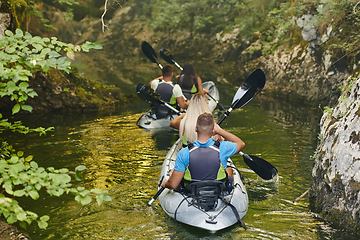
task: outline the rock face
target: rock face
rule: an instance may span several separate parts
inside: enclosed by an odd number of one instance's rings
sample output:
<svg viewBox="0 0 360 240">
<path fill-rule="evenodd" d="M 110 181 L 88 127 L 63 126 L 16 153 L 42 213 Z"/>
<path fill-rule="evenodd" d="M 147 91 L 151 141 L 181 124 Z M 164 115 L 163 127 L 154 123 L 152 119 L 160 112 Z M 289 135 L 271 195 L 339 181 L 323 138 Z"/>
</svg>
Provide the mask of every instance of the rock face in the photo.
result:
<svg viewBox="0 0 360 240">
<path fill-rule="evenodd" d="M 261 60 L 263 66 L 266 70 L 266 75 L 271 80 L 270 85 L 274 91 L 284 95 L 295 95 L 309 102 L 323 102 L 330 103 L 335 102 L 339 96 L 338 86 L 348 78 L 352 71 L 351 67 L 342 67 L 347 66 L 346 59 L 336 60 L 331 51 L 323 49 L 321 44 L 325 43 L 330 37 L 336 34 L 331 25 L 327 27 L 323 34 L 318 33 L 313 22 L 315 16 L 311 15 L 305 15 L 296 20 L 296 23 L 301 30 L 302 41 L 290 50 L 285 51 L 281 49 L 274 54 Z"/>
<path fill-rule="evenodd" d="M 348 80 L 342 91 L 341 95 L 336 106 L 332 111 L 328 109 L 321 119 L 321 130 L 319 138 L 320 140 L 315 155 L 316 155 L 315 164 L 312 172 L 313 180 L 310 190 L 310 205 L 312 210 L 319 213 L 328 220 L 345 228 L 352 229 L 360 229 L 360 78 L 356 79 L 353 78 Z"/>
</svg>

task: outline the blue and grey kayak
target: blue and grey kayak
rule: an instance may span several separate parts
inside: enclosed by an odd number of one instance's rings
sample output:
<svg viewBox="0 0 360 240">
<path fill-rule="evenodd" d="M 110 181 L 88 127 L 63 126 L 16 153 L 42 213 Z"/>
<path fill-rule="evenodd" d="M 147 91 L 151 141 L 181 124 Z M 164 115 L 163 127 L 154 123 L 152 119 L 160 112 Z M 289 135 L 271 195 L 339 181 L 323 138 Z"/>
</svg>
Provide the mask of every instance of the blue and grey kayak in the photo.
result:
<svg viewBox="0 0 360 240">
<path fill-rule="evenodd" d="M 154 108 L 149 111 L 145 113 L 138 119 L 137 124 L 139 126 L 143 128 L 151 129 L 158 128 L 169 127 L 171 121 L 178 116 L 180 115 L 172 111 L 167 111 L 170 113 L 164 114 L 166 115 L 158 119 L 158 115 L 156 113 L 155 108 Z M 208 104 L 211 111 L 213 111 L 216 107 L 220 97 L 219 92 L 215 85 L 213 81 L 208 81 L 203 83 L 203 88 L 209 90 L 209 94 L 213 97 L 213 99 L 209 97 L 208 100 Z"/>
<path fill-rule="evenodd" d="M 239 222 L 244 228 L 245 226 L 242 219 L 246 214 L 248 207 L 248 195 L 245 187 L 243 183 L 241 174 L 230 159 L 228 159 L 228 166 L 234 168 L 234 180 L 232 188 L 224 190 L 221 197 L 217 198 L 210 208 L 211 209 L 205 207 L 201 204 L 197 204 L 198 199 L 191 194 L 187 194 L 178 190 L 172 190 L 166 189 L 160 194 L 158 198 L 162 207 L 166 214 L 175 219 L 175 221 L 180 222 L 195 227 L 207 230 L 214 232 L 231 226 Z M 181 143 L 180 138 L 171 148 L 164 160 L 159 180 L 159 186 L 164 179 L 168 179 L 170 176 L 170 172 L 174 167 L 176 158 Z M 201 198 L 203 202 L 208 203 L 207 198 Z"/>
</svg>

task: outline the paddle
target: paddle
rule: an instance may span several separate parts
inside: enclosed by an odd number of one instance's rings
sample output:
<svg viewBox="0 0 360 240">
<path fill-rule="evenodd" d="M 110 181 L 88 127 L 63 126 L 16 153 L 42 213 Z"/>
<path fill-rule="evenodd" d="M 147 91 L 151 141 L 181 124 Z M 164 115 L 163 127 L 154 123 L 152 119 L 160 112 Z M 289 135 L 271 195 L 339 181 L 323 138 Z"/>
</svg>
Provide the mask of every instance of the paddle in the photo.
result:
<svg viewBox="0 0 360 240">
<path fill-rule="evenodd" d="M 255 95 L 261 91 L 265 84 L 266 80 L 265 75 L 261 69 L 257 69 L 252 73 L 247 78 L 242 85 L 237 91 L 233 99 L 231 107 L 225 112 L 223 117 L 222 117 L 218 123 L 219 126 L 225 118 L 229 116 L 232 110 L 241 108 L 242 107 L 250 101 Z"/>
<path fill-rule="evenodd" d="M 160 95 L 155 91 L 149 87 L 144 84 L 140 83 L 139 83 L 136 88 L 136 93 L 140 99 L 141 99 L 151 104 L 152 105 L 158 105 L 162 104 L 164 105 L 179 115 L 181 114 L 181 112 L 174 108 L 169 104 L 163 101 Z"/>
<path fill-rule="evenodd" d="M 250 101 L 255 95 L 261 91 L 265 84 L 266 79 L 265 75 L 261 69 L 257 69 L 245 80 L 243 84 L 238 90 L 235 95 L 231 106 L 224 115 L 218 122 L 219 126 L 227 116 L 228 117 L 233 109 L 238 109 L 242 107 Z M 256 156 L 245 154 L 241 151 L 240 153 L 243 157 L 245 163 L 258 175 L 265 180 L 269 180 L 273 178 L 279 172 L 276 168 L 267 161 Z M 164 189 L 162 186 L 155 195 L 146 206 L 150 206 L 162 192 Z"/>
<path fill-rule="evenodd" d="M 160 51 L 160 55 L 164 60 L 170 64 L 175 64 L 180 70 L 184 70 L 183 69 L 174 59 L 174 58 L 169 51 L 164 48 L 163 47 Z M 218 107 L 220 111 L 223 111 L 227 109 L 226 106 L 225 106 L 221 104 L 213 97 L 208 93 L 206 94 L 214 101 L 218 104 Z"/>
<path fill-rule="evenodd" d="M 219 120 L 218 125 L 220 125 L 226 117 L 228 117 L 233 109 L 238 109 L 242 107 L 248 103 L 253 97 L 261 91 L 265 84 L 266 79 L 265 75 L 261 69 L 257 69 L 245 80 L 243 84 L 238 90 L 235 95 L 230 108 L 225 112 L 223 117 Z M 269 180 L 273 178 L 278 172 L 276 168 L 268 162 L 256 156 L 250 155 L 240 152 L 246 164 L 258 175 L 265 180 Z"/>
<path fill-rule="evenodd" d="M 161 70 L 163 68 L 161 64 L 159 63 L 157 59 L 157 55 L 152 47 L 145 41 L 143 42 L 141 47 L 143 52 L 153 63 L 157 63 Z"/>
</svg>

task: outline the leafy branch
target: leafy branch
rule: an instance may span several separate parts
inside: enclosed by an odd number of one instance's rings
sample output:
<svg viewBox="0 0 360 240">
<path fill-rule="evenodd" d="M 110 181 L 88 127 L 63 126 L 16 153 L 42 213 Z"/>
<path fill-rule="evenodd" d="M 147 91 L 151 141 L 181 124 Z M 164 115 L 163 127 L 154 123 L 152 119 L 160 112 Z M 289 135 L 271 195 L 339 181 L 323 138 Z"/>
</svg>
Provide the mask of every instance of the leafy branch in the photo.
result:
<svg viewBox="0 0 360 240">
<path fill-rule="evenodd" d="M 23 151 L 16 152 L 7 142 L 3 141 L 0 147 L 0 186 L 3 190 L 0 194 L 0 214 L 3 215 L 9 224 L 17 222 L 23 227 L 36 221 L 39 228 L 45 229 L 48 225 L 49 216 L 45 215 L 40 217 L 35 213 L 30 211 L 24 210 L 14 198 L 17 197 L 30 197 L 36 201 L 39 197 L 40 190 L 45 190 L 48 195 L 58 197 L 70 193 L 75 195 L 75 200 L 83 205 L 88 204 L 95 198 L 99 205 L 105 201 L 112 200 L 107 191 L 96 189 L 87 190 L 83 187 L 72 187 L 72 175 L 75 180 L 81 181 L 82 179 L 80 172 L 84 170 L 86 166 L 81 165 L 75 168 L 75 171 L 71 171 L 66 168 L 58 169 L 51 167 L 46 169 L 40 166 L 34 161 L 32 155 L 25 157 Z M 69 73 L 71 68 L 69 59 L 73 59 L 76 52 L 82 51 L 87 52 L 91 49 L 102 49 L 101 44 L 88 42 L 81 45 L 77 45 L 69 44 L 58 41 L 56 37 L 46 38 L 42 38 L 38 36 L 33 37 L 30 33 L 17 29 L 14 33 L 8 30 L 5 31 L 5 37 L 0 38 L 0 97 L 9 96 L 11 101 L 15 101 L 16 103 L 12 110 L 12 114 L 18 113 L 21 109 L 31 112 L 33 107 L 25 104 L 29 97 L 36 97 L 37 93 L 33 89 L 29 88 L 29 80 L 36 73 L 40 71 L 46 72 L 51 68 L 59 69 Z M 32 132 L 37 132 L 40 136 L 54 129 L 53 127 L 46 128 L 40 127 L 33 129 L 25 126 L 19 121 L 11 123 L 0 114 L 0 134 L 7 130 L 24 134 Z"/>
<path fill-rule="evenodd" d="M 77 45 L 69 44 L 58 41 L 56 37 L 46 38 L 42 38 L 38 36 L 33 37 L 28 31 L 24 34 L 22 30 L 17 29 L 15 34 L 8 30 L 5 31 L 5 37 L 0 38 L 0 97 L 10 96 L 11 100 L 17 102 L 12 110 L 13 115 L 21 110 L 32 112 L 32 107 L 24 103 L 29 97 L 33 98 L 38 94 L 29 87 L 28 80 L 37 72 L 42 71 L 46 72 L 51 68 L 62 70 L 69 73 L 71 62 L 66 58 L 74 59 L 74 53 L 82 51 L 87 52 L 91 49 L 102 49 L 102 44 L 87 42 L 81 45 Z M 67 57 L 61 55 L 65 53 Z"/>
</svg>

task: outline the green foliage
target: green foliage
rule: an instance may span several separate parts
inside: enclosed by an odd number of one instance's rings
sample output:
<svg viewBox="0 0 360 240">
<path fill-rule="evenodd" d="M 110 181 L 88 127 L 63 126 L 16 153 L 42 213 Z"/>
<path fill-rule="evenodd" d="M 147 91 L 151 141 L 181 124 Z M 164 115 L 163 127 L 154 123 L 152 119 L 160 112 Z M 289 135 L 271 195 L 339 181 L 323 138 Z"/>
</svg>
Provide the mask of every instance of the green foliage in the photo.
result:
<svg viewBox="0 0 360 240">
<path fill-rule="evenodd" d="M 324 32 L 330 24 L 336 31 L 336 35 L 331 38 L 329 42 L 329 49 L 340 52 L 340 55 L 353 53 L 354 59 L 357 53 L 352 51 L 360 49 L 360 37 L 359 33 L 360 21 L 359 8 L 355 12 L 354 7 L 357 1 L 341 0 L 284 0 L 280 1 L 272 0 L 261 0 L 257 1 L 245 0 L 238 1 L 234 0 L 222 0 L 218 1 L 208 0 L 195 1 L 175 0 L 166 1 L 162 0 L 141 0 L 142 3 L 137 3 L 142 12 L 136 15 L 139 19 L 147 22 L 154 31 L 160 31 L 177 36 L 193 38 L 194 36 L 207 34 L 214 36 L 219 33 L 225 34 L 237 29 L 240 33 L 238 37 L 250 44 L 258 39 L 253 39 L 254 33 L 260 32 L 261 45 L 263 54 L 270 54 L 280 47 L 291 47 L 304 41 L 301 34 L 301 29 L 297 26 L 296 21 L 298 18 L 305 14 L 315 15 L 317 19 L 314 23 L 320 33 Z M 255 49 L 247 48 L 250 54 Z"/>
<path fill-rule="evenodd" d="M 81 45 L 74 46 L 73 44 L 68 44 L 58 41 L 56 37 L 46 38 L 42 38 L 38 36 L 33 37 L 28 31 L 24 34 L 22 30 L 17 29 L 15 34 L 8 30 L 4 31 L 7 36 L 0 38 L 0 97 L 10 96 L 12 101 L 17 101 L 12 110 L 13 115 L 21 110 L 32 112 L 32 107 L 24 104 L 29 97 L 34 97 L 38 95 L 33 89 L 29 88 L 28 80 L 35 73 L 39 71 L 43 71 L 47 72 L 51 67 L 69 72 L 71 68 L 70 63 L 62 54 L 66 53 L 67 58 L 74 59 L 74 53 L 82 51 L 87 52 L 91 49 L 102 49 L 101 44 L 87 42 Z"/>
<path fill-rule="evenodd" d="M 55 28 L 50 24 L 49 25 L 49 20 L 44 17 L 41 11 L 39 11 L 38 6 L 39 4 L 43 4 L 42 0 L 41 2 L 31 0 L 27 0 L 27 4 L 28 8 L 27 11 L 29 16 L 35 16 L 38 21 L 44 28 L 44 30 L 58 30 Z M 74 16 L 73 11 L 73 6 L 78 5 L 78 1 L 72 0 L 56 0 L 51 2 L 55 7 L 65 12 L 65 14 L 64 18 L 67 19 L 73 19 Z"/>
<path fill-rule="evenodd" d="M 324 114 L 328 113 L 326 114 L 332 114 L 333 110 L 333 108 L 328 107 L 330 106 L 325 106 L 323 112 Z"/>
<path fill-rule="evenodd" d="M 341 89 L 342 94 L 347 93 L 348 93 L 356 81 L 358 79 L 355 77 L 351 77 L 346 80 L 348 81 L 345 81 L 343 87 Z"/>
<path fill-rule="evenodd" d="M 107 194 L 109 192 L 98 189 L 87 190 L 82 187 L 72 188 L 71 179 L 70 175 L 79 175 L 79 172 L 84 170 L 85 166 L 78 166 L 74 172 L 65 168 L 57 169 L 50 167 L 46 169 L 38 166 L 31 155 L 26 157 L 22 151 L 16 152 L 10 147 L 3 143 L 2 153 L 0 157 L 0 184 L 8 196 L 19 197 L 30 197 L 36 201 L 39 197 L 39 190 L 44 189 L 51 196 L 60 196 L 66 193 L 71 193 L 75 195 L 75 200 L 84 205 L 89 204 L 92 200 L 94 195 L 99 205 L 104 201 L 110 201 L 111 199 Z M 18 221 L 22 227 L 34 221 L 37 221 L 39 228 L 46 228 L 49 217 L 45 215 L 38 219 L 38 215 L 34 212 L 22 210 L 17 201 L 0 193 L 0 212 L 6 219 L 10 225 Z"/>
<path fill-rule="evenodd" d="M 3 141 L 0 148 L 0 185 L 3 190 L 0 196 L 0 213 L 10 225 L 18 221 L 22 228 L 36 220 L 39 228 L 45 229 L 48 225 L 49 216 L 45 215 L 39 218 L 37 214 L 33 212 L 24 210 L 13 197 L 29 197 L 35 200 L 39 198 L 40 191 L 43 190 L 51 196 L 60 196 L 71 193 L 75 195 L 75 200 L 84 205 L 90 203 L 94 197 L 98 204 L 112 199 L 108 196 L 108 192 L 97 189 L 88 190 L 82 187 L 72 187 L 72 175 L 77 181 L 82 181 L 81 171 L 85 170 L 85 166 L 82 165 L 75 168 L 75 171 L 71 171 L 65 168 L 57 169 L 50 167 L 46 169 L 40 166 L 33 160 L 33 156 L 24 157 L 24 152 L 20 151 L 16 152 L 7 142 Z M 32 112 L 32 107 L 25 104 L 29 97 L 36 97 L 37 93 L 33 89 L 29 88 L 29 79 L 37 72 L 42 71 L 47 72 L 50 68 L 54 68 L 69 72 L 70 68 L 70 62 L 67 58 L 73 59 L 76 52 L 82 51 L 87 52 L 91 49 L 100 49 L 103 47 L 98 43 L 87 42 L 81 45 L 67 44 L 59 41 L 54 37 L 49 38 L 33 37 L 28 31 L 24 34 L 22 30 L 17 29 L 15 34 L 8 30 L 5 33 L 5 37 L 0 38 L 0 97 L 9 96 L 11 101 L 15 101 L 16 103 L 12 110 L 13 115 L 17 113 L 21 110 Z M 40 127 L 33 129 L 25 126 L 19 121 L 11 123 L 0 114 L 0 135 L 4 130 L 9 130 L 23 134 L 34 132 L 39 133 L 40 136 L 53 129 L 53 127 L 46 128 Z"/>
</svg>

